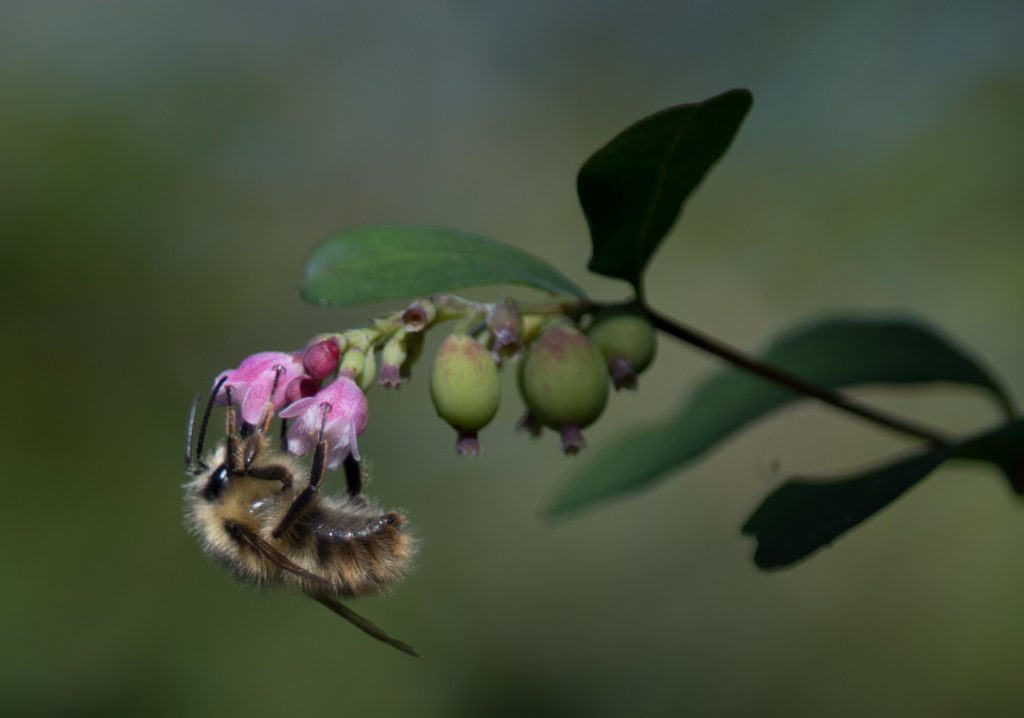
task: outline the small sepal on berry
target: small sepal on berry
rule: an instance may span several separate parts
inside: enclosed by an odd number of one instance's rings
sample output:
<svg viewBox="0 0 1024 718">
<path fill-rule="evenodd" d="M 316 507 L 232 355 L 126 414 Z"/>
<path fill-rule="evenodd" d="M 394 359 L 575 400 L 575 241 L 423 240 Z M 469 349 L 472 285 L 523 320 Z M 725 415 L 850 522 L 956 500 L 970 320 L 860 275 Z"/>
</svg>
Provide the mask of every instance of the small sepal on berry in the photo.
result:
<svg viewBox="0 0 1024 718">
<path fill-rule="evenodd" d="M 527 410 L 523 415 L 516 423 L 515 430 L 520 431 L 525 431 L 530 437 L 535 439 L 540 437 L 543 431 L 543 425 L 531 411 Z"/>
<path fill-rule="evenodd" d="M 587 333 L 605 356 L 614 387 L 618 390 L 623 389 L 636 390 L 638 377 L 653 361 L 656 351 L 656 333 L 650 321 L 638 307 L 629 305 L 608 308 L 597 313 Z"/>
</svg>

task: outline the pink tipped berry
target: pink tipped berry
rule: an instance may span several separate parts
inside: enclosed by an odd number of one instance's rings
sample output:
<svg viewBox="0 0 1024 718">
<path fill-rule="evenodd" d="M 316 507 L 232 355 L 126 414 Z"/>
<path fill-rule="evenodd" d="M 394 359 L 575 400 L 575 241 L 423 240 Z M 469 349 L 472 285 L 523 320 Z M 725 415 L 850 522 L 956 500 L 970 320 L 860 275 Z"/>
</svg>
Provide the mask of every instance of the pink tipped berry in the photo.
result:
<svg viewBox="0 0 1024 718">
<path fill-rule="evenodd" d="M 288 429 L 287 440 L 288 451 L 298 455 L 305 454 L 316 446 L 321 429 L 327 444 L 326 467 L 333 470 L 350 454 L 359 459 L 356 440 L 365 428 L 368 417 L 368 404 L 360 388 L 348 377 L 339 377 L 312 396 L 300 399 L 281 412 L 281 418 L 297 418 Z"/>
<path fill-rule="evenodd" d="M 530 348 L 520 367 L 519 382 L 522 395 L 531 413 L 540 424 L 559 431 L 562 435 L 562 449 L 567 453 L 576 453 L 584 444 L 580 430 L 595 421 L 604 409 L 608 394 L 608 376 L 604 357 L 592 341 L 572 326 L 558 324 L 546 330 Z"/>
<path fill-rule="evenodd" d="M 337 341 L 333 339 L 325 339 L 309 346 L 305 351 L 303 357 L 303 365 L 307 374 L 314 379 L 324 379 L 335 371 L 339 363 L 341 352 Z"/>
<path fill-rule="evenodd" d="M 286 405 L 286 389 L 293 380 L 304 375 L 302 363 L 296 355 L 280 352 L 262 352 L 247 357 L 237 368 L 223 372 L 216 378 L 214 386 L 224 380 L 216 398 L 216 403 L 222 405 L 227 403 L 227 391 L 230 387 L 232 403 L 239 407 L 243 422 L 255 425 L 260 423 L 269 405 L 271 414 Z"/>
<path fill-rule="evenodd" d="M 430 386 L 432 400 L 439 416 L 459 432 L 457 447 L 458 453 L 474 455 L 479 451 L 478 431 L 488 424 L 497 411 L 500 398 L 500 384 L 497 366 L 485 348 L 475 339 L 469 336 L 452 334 L 445 338 L 438 350 L 433 363 Z"/>
<path fill-rule="evenodd" d="M 639 310 L 629 307 L 615 307 L 597 313 L 587 335 L 594 341 L 606 358 L 615 389 L 635 389 L 638 375 L 644 371 L 652 362 L 656 351 L 656 333 L 649 320 Z"/>
</svg>

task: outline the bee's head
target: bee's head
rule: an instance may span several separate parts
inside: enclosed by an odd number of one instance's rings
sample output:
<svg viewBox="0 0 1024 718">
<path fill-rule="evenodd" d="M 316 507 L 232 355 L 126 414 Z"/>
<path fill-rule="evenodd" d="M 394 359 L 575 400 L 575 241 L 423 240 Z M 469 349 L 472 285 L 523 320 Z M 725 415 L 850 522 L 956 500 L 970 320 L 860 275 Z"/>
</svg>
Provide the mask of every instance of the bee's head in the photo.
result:
<svg viewBox="0 0 1024 718">
<path fill-rule="evenodd" d="M 210 472 L 205 482 L 200 491 L 202 498 L 211 503 L 216 503 L 221 496 L 230 484 L 230 473 L 226 462 L 222 462 L 215 467 Z"/>
<path fill-rule="evenodd" d="M 228 468 L 226 447 L 222 444 L 202 464 L 205 470 L 192 472 L 193 476 L 185 485 L 186 490 L 193 501 L 200 503 L 215 504 L 222 500 L 233 480 Z"/>
</svg>

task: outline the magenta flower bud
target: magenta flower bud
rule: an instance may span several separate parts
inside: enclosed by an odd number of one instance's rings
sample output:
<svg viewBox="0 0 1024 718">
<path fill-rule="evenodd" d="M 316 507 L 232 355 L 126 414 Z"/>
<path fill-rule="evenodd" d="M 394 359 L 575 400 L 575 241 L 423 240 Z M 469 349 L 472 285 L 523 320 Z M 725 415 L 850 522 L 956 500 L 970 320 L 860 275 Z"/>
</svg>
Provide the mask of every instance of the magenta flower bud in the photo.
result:
<svg viewBox="0 0 1024 718">
<path fill-rule="evenodd" d="M 316 343 L 307 348 L 303 356 L 303 365 L 307 374 L 314 379 L 322 379 L 334 372 L 338 365 L 341 351 L 336 340 L 327 339 Z"/>
<path fill-rule="evenodd" d="M 286 389 L 293 380 L 304 375 L 302 363 L 296 355 L 280 352 L 262 352 L 247 357 L 237 368 L 223 372 L 215 379 L 214 386 L 225 378 L 224 383 L 216 397 L 216 403 L 222 405 L 227 404 L 227 390 L 230 386 L 233 405 L 240 406 L 241 418 L 249 424 L 259 424 L 263 418 L 263 414 L 268 402 L 272 400 L 271 412 L 276 411 L 286 405 Z"/>
<path fill-rule="evenodd" d="M 288 430 L 287 439 L 287 450 L 298 455 L 307 453 L 316 446 L 322 425 L 327 445 L 326 466 L 329 470 L 335 468 L 350 454 L 359 459 L 356 440 L 365 428 L 368 416 L 368 404 L 362 391 L 356 383 L 343 375 L 321 389 L 313 396 L 300 399 L 280 412 L 281 418 L 296 418 Z"/>
</svg>

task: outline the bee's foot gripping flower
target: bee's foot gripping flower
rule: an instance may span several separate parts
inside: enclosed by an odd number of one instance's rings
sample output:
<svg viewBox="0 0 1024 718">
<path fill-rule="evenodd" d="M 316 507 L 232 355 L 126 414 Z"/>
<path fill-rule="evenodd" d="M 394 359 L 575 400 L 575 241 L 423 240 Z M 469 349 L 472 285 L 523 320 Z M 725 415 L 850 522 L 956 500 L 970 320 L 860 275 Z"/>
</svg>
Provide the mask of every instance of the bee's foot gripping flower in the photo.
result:
<svg viewBox="0 0 1024 718">
<path fill-rule="evenodd" d="M 214 386 L 223 383 L 216 396 L 216 404 L 226 405 L 229 388 L 232 402 L 240 406 L 242 421 L 257 426 L 264 420 L 264 412 L 270 402 L 272 414 L 286 405 L 286 391 L 292 381 L 305 375 L 301 359 L 292 354 L 280 352 L 262 352 L 247 357 L 237 368 L 223 372 L 215 379 Z"/>
<path fill-rule="evenodd" d="M 363 392 L 353 380 L 344 376 L 340 376 L 312 396 L 300 399 L 279 412 L 282 418 L 296 418 L 287 431 L 287 447 L 289 452 L 299 455 L 307 453 L 316 446 L 322 429 L 327 444 L 326 467 L 330 469 L 336 468 L 349 455 L 359 458 L 356 440 L 366 427 L 368 415 L 368 404 Z"/>
</svg>

